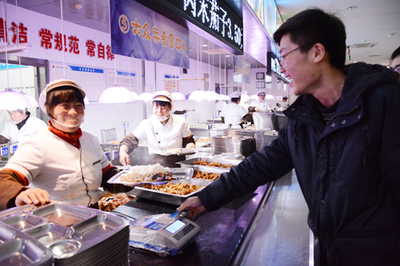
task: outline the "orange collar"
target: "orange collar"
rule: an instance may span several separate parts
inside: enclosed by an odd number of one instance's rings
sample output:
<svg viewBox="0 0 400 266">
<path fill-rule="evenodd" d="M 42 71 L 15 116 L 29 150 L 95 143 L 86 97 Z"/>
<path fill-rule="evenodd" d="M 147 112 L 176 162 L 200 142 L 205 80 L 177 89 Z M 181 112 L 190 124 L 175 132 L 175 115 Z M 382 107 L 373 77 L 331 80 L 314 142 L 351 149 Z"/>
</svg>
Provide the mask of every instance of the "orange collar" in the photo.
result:
<svg viewBox="0 0 400 266">
<path fill-rule="evenodd" d="M 49 131 L 58 136 L 64 140 L 78 149 L 80 148 L 80 144 L 79 139 L 82 135 L 82 131 L 80 128 L 76 131 L 74 135 L 66 133 L 56 128 L 52 125 L 50 120 L 48 121 L 49 125 Z"/>
</svg>

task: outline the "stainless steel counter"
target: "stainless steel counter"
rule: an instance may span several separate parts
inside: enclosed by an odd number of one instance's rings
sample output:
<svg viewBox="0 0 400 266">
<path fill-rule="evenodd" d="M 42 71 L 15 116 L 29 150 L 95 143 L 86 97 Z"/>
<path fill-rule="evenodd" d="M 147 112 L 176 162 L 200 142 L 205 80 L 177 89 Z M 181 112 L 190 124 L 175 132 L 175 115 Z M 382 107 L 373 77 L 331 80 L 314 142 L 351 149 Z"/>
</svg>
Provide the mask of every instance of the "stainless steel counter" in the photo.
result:
<svg viewBox="0 0 400 266">
<path fill-rule="evenodd" d="M 298 183 L 294 171 L 289 173 L 277 181 L 262 213 L 260 213 L 258 224 L 253 225 L 252 237 L 247 239 L 247 247 L 241 249 L 241 255 L 237 257 L 234 265 L 285 265 L 293 265 L 300 266 L 313 265 L 313 250 L 308 248 L 313 247 L 312 237 L 310 238 L 310 230 L 307 224 L 308 209 Z"/>
<path fill-rule="evenodd" d="M 187 246 L 182 253 L 175 256 L 161 257 L 155 254 L 138 250 L 132 250 L 129 256 L 131 265 L 225 265 L 309 265 L 309 229 L 307 225 L 307 218 L 308 210 L 306 206 L 294 173 L 289 173 L 273 184 L 268 184 L 259 188 L 255 191 L 213 212 L 207 212 L 194 221 L 200 226 L 202 231 L 195 241 Z M 155 213 L 171 213 L 175 211 L 176 206 L 137 198 L 115 210 L 136 218 Z"/>
</svg>

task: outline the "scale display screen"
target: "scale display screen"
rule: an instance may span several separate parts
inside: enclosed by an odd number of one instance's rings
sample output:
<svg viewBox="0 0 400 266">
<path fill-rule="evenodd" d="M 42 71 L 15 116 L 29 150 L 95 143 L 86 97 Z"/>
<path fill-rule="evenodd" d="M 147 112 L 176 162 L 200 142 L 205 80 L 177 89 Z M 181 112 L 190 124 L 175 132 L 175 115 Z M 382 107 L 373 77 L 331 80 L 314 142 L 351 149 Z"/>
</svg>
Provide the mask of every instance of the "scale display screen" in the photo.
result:
<svg viewBox="0 0 400 266">
<path fill-rule="evenodd" d="M 175 233 L 185 225 L 186 224 L 179 220 L 176 221 L 164 229 L 166 230 L 172 234 L 174 234 Z"/>
</svg>

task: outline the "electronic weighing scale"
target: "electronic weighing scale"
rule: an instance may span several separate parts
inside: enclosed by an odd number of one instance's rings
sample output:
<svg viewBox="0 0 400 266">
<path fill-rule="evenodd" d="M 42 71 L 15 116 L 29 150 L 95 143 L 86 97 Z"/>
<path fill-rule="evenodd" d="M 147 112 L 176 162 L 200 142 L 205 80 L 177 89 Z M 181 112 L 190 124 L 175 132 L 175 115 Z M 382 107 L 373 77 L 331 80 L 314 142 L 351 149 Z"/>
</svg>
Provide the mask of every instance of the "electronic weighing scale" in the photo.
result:
<svg viewBox="0 0 400 266">
<path fill-rule="evenodd" d="M 158 214 L 145 216 L 139 219 L 130 219 L 130 239 L 129 244 L 131 247 L 143 249 L 155 252 L 161 255 L 175 255 L 187 245 L 194 240 L 194 239 L 201 231 L 200 227 L 192 221 L 184 217 L 179 215 L 179 211 L 172 214 Z M 116 214 L 120 215 L 121 213 Z"/>
</svg>

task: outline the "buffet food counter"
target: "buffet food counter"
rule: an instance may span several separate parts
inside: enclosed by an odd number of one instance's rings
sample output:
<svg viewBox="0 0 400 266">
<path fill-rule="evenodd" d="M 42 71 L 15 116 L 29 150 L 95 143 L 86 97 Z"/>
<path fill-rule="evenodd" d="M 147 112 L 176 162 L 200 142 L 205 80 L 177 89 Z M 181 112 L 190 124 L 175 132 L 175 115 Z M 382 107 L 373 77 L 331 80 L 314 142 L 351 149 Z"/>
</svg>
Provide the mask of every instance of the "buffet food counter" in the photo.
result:
<svg viewBox="0 0 400 266">
<path fill-rule="evenodd" d="M 291 172 L 274 183 L 267 184 L 258 188 L 255 192 L 246 195 L 232 202 L 213 212 L 206 212 L 193 221 L 201 227 L 201 233 L 191 243 L 175 256 L 159 256 L 158 254 L 142 250 L 131 248 L 129 254 L 130 265 L 263 265 L 277 265 L 282 261 L 281 265 L 309 265 L 309 259 L 310 234 L 307 224 L 307 215 L 308 211 L 301 193 L 295 174 Z M 123 214 L 136 219 L 145 216 L 164 213 L 172 213 L 176 211 L 176 205 L 169 204 L 138 197 L 127 203 L 117 208 L 112 212 Z"/>
<path fill-rule="evenodd" d="M 238 248 L 241 244 L 244 237 L 253 223 L 257 212 L 259 211 L 271 190 L 273 184 L 268 184 L 261 187 L 256 191 L 245 196 L 226 205 L 217 211 L 206 213 L 193 221 L 201 227 L 201 234 L 179 254 L 175 256 L 160 256 L 157 254 L 137 249 L 131 249 L 129 255 L 130 265 L 205 265 L 227 265 L 236 257 Z M 175 212 L 177 206 L 145 199 L 138 197 L 112 211 L 116 213 L 121 213 L 137 219 L 149 215 Z"/>
</svg>

